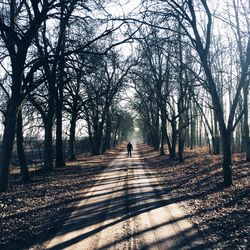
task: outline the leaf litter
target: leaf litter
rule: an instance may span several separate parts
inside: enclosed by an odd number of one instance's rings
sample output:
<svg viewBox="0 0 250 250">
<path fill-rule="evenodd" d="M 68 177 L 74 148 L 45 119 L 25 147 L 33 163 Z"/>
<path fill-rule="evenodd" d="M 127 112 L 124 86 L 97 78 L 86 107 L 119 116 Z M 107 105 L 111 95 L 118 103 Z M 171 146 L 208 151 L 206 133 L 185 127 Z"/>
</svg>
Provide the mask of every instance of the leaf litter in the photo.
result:
<svg viewBox="0 0 250 250">
<path fill-rule="evenodd" d="M 249 183 L 250 164 L 244 160 L 244 154 L 233 154 L 233 186 L 230 188 L 223 188 L 222 155 L 209 155 L 204 151 L 199 152 L 190 150 L 185 152 L 184 162 L 180 163 L 176 160 L 171 160 L 168 155 L 159 156 L 159 153 L 144 145 L 138 146 L 147 166 L 154 171 L 158 178 L 165 185 L 165 191 L 169 194 L 190 214 L 190 218 L 203 234 L 208 243 L 212 249 L 250 249 L 250 228 Z"/>
<path fill-rule="evenodd" d="M 8 191 L 4 193 L 0 193 L 0 249 L 27 249 L 35 245 L 37 249 L 42 249 L 42 240 L 48 232 L 53 232 L 56 222 L 66 218 L 69 213 L 74 209 L 74 205 L 84 196 L 86 189 L 94 184 L 97 177 L 108 165 L 116 156 L 121 149 L 120 147 L 110 150 L 103 155 L 93 157 L 80 155 L 77 162 L 68 162 L 65 167 L 53 169 L 53 171 L 49 173 L 44 172 L 39 169 L 34 169 L 31 167 L 30 172 L 32 181 L 27 184 L 23 184 L 16 168 L 12 169 L 9 180 L 9 187 Z"/>
</svg>

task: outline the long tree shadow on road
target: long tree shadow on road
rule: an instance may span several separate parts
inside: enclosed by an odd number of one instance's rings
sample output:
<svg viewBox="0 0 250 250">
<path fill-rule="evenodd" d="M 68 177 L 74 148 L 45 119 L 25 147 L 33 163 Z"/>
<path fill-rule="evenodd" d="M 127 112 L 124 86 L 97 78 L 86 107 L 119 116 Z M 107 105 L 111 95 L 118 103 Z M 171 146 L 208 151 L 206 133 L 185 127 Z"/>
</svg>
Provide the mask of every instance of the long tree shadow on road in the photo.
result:
<svg viewBox="0 0 250 250">
<path fill-rule="evenodd" d="M 89 202 L 78 207 L 63 226 L 61 230 L 57 233 L 57 237 L 60 236 L 86 229 L 84 232 L 65 241 L 62 240 L 61 242 L 47 249 L 63 249 L 78 243 L 94 235 L 99 233 L 107 228 L 123 222 L 142 214 L 177 202 L 177 200 L 172 198 L 166 194 L 158 182 L 154 181 L 146 184 L 139 184 L 141 189 L 134 192 L 134 187 L 125 184 L 132 181 L 134 182 L 145 178 L 145 175 L 141 174 L 133 175 L 130 171 L 135 171 L 142 168 L 141 164 L 134 159 L 135 163 L 131 164 L 128 172 L 128 163 L 117 164 L 114 166 L 110 167 L 108 171 L 115 174 L 120 172 L 119 176 L 105 179 L 105 178 L 100 181 L 95 185 L 101 193 L 88 195 L 85 198 L 91 202 Z M 99 249 L 106 249 L 124 240 L 128 240 L 143 234 L 146 232 L 151 232 L 165 225 L 175 223 L 188 218 L 190 216 L 186 215 L 187 216 L 166 221 L 160 224 L 126 236 L 121 239 L 113 239 L 113 242 Z M 189 235 L 189 241 L 194 240 L 201 235 L 192 235 L 192 229 L 178 233 L 182 235 Z M 173 249 L 179 249 L 187 245 L 186 239 L 184 236 L 182 241 L 177 242 Z M 115 187 L 111 190 L 105 190 L 104 188 L 112 183 L 116 183 Z M 160 244 L 160 241 L 167 241 L 171 237 L 166 237 L 166 239 L 162 239 L 158 242 L 151 244 Z M 207 249 L 207 245 L 199 245 L 199 249 Z M 47 241 L 53 238 L 50 234 L 45 240 Z M 182 200 L 188 199 L 192 198 L 183 196 Z M 146 177 L 154 179 L 154 175 Z M 172 236 L 173 237 L 181 237 L 177 235 Z M 94 202 L 91 201 L 94 197 Z M 104 221 L 110 221 L 107 223 Z M 93 228 L 89 230 L 88 228 Z"/>
</svg>

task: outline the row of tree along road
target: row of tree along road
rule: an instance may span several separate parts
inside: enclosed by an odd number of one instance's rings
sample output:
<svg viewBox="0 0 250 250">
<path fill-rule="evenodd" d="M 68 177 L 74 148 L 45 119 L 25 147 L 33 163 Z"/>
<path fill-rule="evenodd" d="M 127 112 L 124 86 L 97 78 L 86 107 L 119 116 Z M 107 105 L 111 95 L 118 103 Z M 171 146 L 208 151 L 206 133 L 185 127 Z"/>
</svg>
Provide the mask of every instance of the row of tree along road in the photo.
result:
<svg viewBox="0 0 250 250">
<path fill-rule="evenodd" d="M 13 148 L 15 143 L 22 175 L 25 182 L 30 180 L 25 154 L 24 142 L 27 136 L 37 135 L 43 142 L 43 163 L 42 168 L 46 171 L 52 171 L 54 167 L 61 167 L 65 165 L 65 155 L 63 149 L 63 139 L 67 138 L 68 160 L 76 160 L 75 145 L 77 136 L 87 135 L 92 153 L 96 155 L 105 151 L 118 142 L 127 138 L 132 129 L 136 113 L 136 122 L 143 139 L 164 155 L 164 147 L 167 143 L 170 157 L 184 161 L 183 153 L 185 145 L 191 147 L 207 145 L 212 153 L 223 153 L 223 163 L 224 183 L 226 187 L 232 186 L 232 153 L 234 149 L 246 152 L 246 159 L 250 161 L 250 146 L 248 117 L 250 45 L 249 0 L 222 1 L 216 8 L 215 1 L 199 0 L 143 1 L 133 8 L 127 2 L 122 6 L 114 1 L 98 1 L 62 0 L 24 1 L 12 0 L 0 2 L 0 64 L 0 107 L 2 115 L 3 127 L 0 161 L 0 191 L 6 191 L 8 187 L 8 178 Z M 127 92 L 128 88 L 134 88 L 134 98 L 130 100 L 130 108 L 136 111 L 133 115 L 120 104 Z M 110 5 L 116 6 L 117 10 L 124 9 L 119 16 Z M 128 4 L 133 11 L 129 12 L 125 9 Z"/>
</svg>

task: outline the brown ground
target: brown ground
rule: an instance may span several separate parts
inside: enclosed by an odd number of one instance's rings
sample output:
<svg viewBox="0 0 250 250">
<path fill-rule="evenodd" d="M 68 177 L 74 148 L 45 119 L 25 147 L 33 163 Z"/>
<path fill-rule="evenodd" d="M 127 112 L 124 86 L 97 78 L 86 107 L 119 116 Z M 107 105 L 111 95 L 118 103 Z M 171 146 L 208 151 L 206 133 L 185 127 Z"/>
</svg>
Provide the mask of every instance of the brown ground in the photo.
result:
<svg viewBox="0 0 250 250">
<path fill-rule="evenodd" d="M 221 156 L 213 156 L 209 155 L 204 151 L 197 152 L 193 151 L 189 151 L 185 153 L 185 159 L 183 163 L 179 164 L 177 160 L 169 160 L 168 156 L 158 156 L 158 153 L 144 145 L 140 146 L 142 156 L 145 158 L 147 166 L 155 171 L 158 177 L 165 185 L 166 192 L 174 197 L 190 214 L 191 219 L 201 230 L 206 238 L 211 244 L 214 249 L 250 249 L 250 219 L 249 192 L 250 182 L 249 184 L 250 163 L 246 163 L 243 154 L 235 154 L 233 157 L 233 179 L 234 184 L 232 188 L 223 189 L 223 179 L 222 168 L 220 164 L 221 160 Z"/>
<path fill-rule="evenodd" d="M 234 155 L 233 175 L 234 179 L 234 186 L 229 189 L 223 189 L 223 179 L 221 167 L 221 156 L 212 156 L 203 151 L 197 152 L 191 151 L 185 152 L 185 163 L 178 164 L 177 160 L 169 160 L 167 156 L 160 156 L 145 145 L 138 145 L 138 150 L 149 168 L 155 172 L 157 176 L 165 186 L 166 193 L 171 196 L 189 212 L 191 220 L 199 227 L 205 237 L 211 244 L 214 249 L 250 249 L 249 236 L 250 215 L 249 206 L 249 180 L 250 164 L 245 162 L 242 154 Z M 55 170 L 52 175 L 32 170 L 32 183 L 23 185 L 18 174 L 12 173 L 10 177 L 10 187 L 7 193 L 0 194 L 0 249 L 25 249 L 42 239 L 45 230 L 48 234 L 57 230 L 56 226 L 66 214 L 72 211 L 72 206 L 82 199 L 83 190 L 93 185 L 97 176 L 106 168 L 108 162 L 112 161 L 120 150 L 124 150 L 125 144 L 103 156 L 97 157 L 81 158 L 78 162 L 68 163 L 67 167 Z"/>
<path fill-rule="evenodd" d="M 25 249 L 37 242 L 44 236 L 44 232 L 49 233 L 56 230 L 55 225 L 60 223 L 61 218 L 72 211 L 72 206 L 81 199 L 82 191 L 87 188 L 93 185 L 97 176 L 105 169 L 108 163 L 111 162 L 121 148 L 117 148 L 109 151 L 103 156 L 91 157 L 79 157 L 78 162 L 67 163 L 66 167 L 54 170 L 53 173 L 46 173 L 36 170 L 31 167 L 31 171 L 32 183 L 23 186 L 20 177 L 15 168 L 11 170 L 9 191 L 5 193 L 0 193 L 0 249 Z"/>
<path fill-rule="evenodd" d="M 164 192 L 164 187 L 157 179 L 154 173 L 146 168 L 140 156 L 136 145 L 134 145 L 133 158 L 128 158 L 125 150 L 117 155 L 116 159 L 106 168 L 92 187 L 85 192 L 86 196 L 78 203 L 77 207 L 74 211 L 65 221 L 58 230 L 56 235 L 50 234 L 42 246 L 42 249 L 54 250 L 56 249 L 79 250 L 108 250 L 112 249 L 121 250 L 163 250 L 168 249 L 172 250 L 189 249 L 206 250 L 210 248 L 203 238 L 197 227 L 192 224 L 184 210 L 180 208 L 173 198 Z"/>
</svg>

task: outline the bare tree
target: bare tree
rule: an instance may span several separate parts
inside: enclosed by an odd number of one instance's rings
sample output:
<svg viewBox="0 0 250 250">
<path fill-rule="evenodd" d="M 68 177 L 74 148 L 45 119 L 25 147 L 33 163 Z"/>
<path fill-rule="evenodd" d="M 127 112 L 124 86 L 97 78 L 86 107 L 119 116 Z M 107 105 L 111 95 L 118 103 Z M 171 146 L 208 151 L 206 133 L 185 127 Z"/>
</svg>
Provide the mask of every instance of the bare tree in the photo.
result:
<svg viewBox="0 0 250 250">
<path fill-rule="evenodd" d="M 249 133 L 248 116 L 249 118 L 248 111 L 248 103 L 249 89 L 250 77 L 243 77 L 249 66 L 250 62 L 249 58 L 250 54 L 249 49 L 250 51 L 250 28 L 249 13 L 245 9 L 250 8 L 250 2 L 244 1 L 237 1 L 233 0 L 232 3 L 234 11 L 234 17 L 229 16 L 230 23 L 236 38 L 239 55 L 240 73 L 241 78 L 238 80 L 243 82 L 239 84 L 243 84 L 243 109 L 244 113 L 243 122 L 243 143 L 246 154 L 246 159 L 249 163 L 250 159 L 250 138 Z M 241 25 L 243 17 L 245 20 L 245 31 L 243 31 Z M 248 60 L 248 65 L 246 64 Z M 249 76 L 249 69 L 248 74 Z"/>
<path fill-rule="evenodd" d="M 16 128 L 16 121 L 19 107 L 22 101 L 23 86 L 22 82 L 27 54 L 29 48 L 41 25 L 48 16 L 48 12 L 58 3 L 55 1 L 20 1 L 12 0 L 1 3 L 0 7 L 3 11 L 0 17 L 0 32 L 1 38 L 7 48 L 11 62 L 12 77 L 11 88 L 11 93 L 6 112 L 5 126 L 3 135 L 0 162 L 0 191 L 6 191 L 8 184 L 8 176 L 11 157 Z M 24 16 L 27 21 L 22 21 Z M 18 18 L 21 14 L 23 18 Z"/>
<path fill-rule="evenodd" d="M 233 99 L 232 107 L 231 107 L 227 121 L 224 118 L 224 114 L 218 93 L 218 89 L 216 85 L 210 65 L 209 56 L 211 41 L 212 19 L 212 15 L 206 0 L 199 0 L 199 7 L 202 8 L 206 16 L 205 35 L 203 35 L 201 29 L 198 28 L 201 24 L 197 15 L 197 7 L 192 0 L 180 1 L 171 0 L 166 3 L 163 1 L 169 7 L 167 15 L 170 15 L 179 20 L 183 30 L 188 38 L 189 38 L 199 57 L 206 77 L 206 84 L 203 85 L 207 89 L 211 96 L 212 102 L 216 117 L 218 120 L 220 132 L 222 140 L 223 160 L 223 164 L 224 184 L 226 188 L 232 185 L 232 172 L 231 167 L 232 163 L 231 156 L 232 155 L 231 148 L 231 136 L 235 128 L 241 117 L 242 116 L 236 117 L 236 110 L 240 95 L 240 93 L 246 81 L 250 62 L 250 37 L 248 38 L 248 42 L 244 52 L 245 57 L 242 63 L 242 70 L 239 79 L 239 83 L 236 87 L 236 92 Z"/>
<path fill-rule="evenodd" d="M 110 53 L 105 57 L 103 59 L 99 69 L 96 73 L 92 74 L 85 79 L 88 81 L 86 92 L 88 96 L 88 102 L 86 103 L 84 108 L 85 118 L 87 122 L 90 142 L 93 154 L 96 155 L 100 154 L 101 151 L 104 128 L 110 113 L 110 109 L 114 101 L 115 96 L 123 89 L 127 74 L 133 65 L 133 63 L 128 59 L 124 61 L 119 60 L 119 55 L 114 51 L 110 51 Z"/>
</svg>

